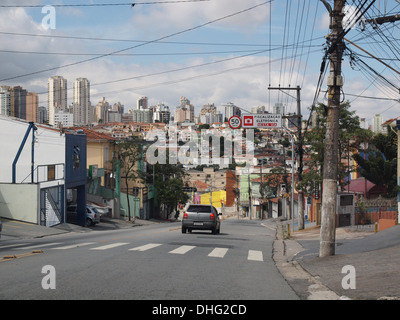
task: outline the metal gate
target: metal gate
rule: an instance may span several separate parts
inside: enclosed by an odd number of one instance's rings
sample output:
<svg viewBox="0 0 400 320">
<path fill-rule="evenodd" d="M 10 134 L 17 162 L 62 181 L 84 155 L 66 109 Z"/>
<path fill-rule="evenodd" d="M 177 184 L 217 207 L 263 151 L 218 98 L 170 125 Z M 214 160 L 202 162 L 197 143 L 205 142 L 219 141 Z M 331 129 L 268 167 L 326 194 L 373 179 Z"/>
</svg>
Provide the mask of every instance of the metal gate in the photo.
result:
<svg viewBox="0 0 400 320">
<path fill-rule="evenodd" d="M 40 190 L 40 225 L 50 227 L 62 223 L 64 220 L 64 186 L 57 186 L 53 187 L 45 188 Z"/>
</svg>

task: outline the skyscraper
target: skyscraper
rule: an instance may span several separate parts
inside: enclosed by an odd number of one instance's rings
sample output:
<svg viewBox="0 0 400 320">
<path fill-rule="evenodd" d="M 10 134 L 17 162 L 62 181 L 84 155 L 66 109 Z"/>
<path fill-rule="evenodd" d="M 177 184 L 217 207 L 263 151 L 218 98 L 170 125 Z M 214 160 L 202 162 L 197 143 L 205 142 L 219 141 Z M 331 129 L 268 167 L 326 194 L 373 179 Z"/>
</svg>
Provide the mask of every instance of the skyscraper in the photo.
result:
<svg viewBox="0 0 400 320">
<path fill-rule="evenodd" d="M 38 107 L 39 109 L 38 102 L 38 95 L 37 93 L 27 92 L 26 101 L 26 120 L 29 122 L 34 122 L 38 123 L 39 121 L 39 112 Z"/>
<path fill-rule="evenodd" d="M 383 121 L 383 119 L 381 115 L 379 114 L 375 114 L 373 118 L 372 129 L 373 132 L 375 133 L 379 133 L 383 131 L 384 131 L 382 127 Z"/>
<path fill-rule="evenodd" d="M 10 90 L 9 92 L 10 87 L 8 86 L 0 86 L 0 115 L 4 115 L 9 116 L 11 115 L 11 99 Z"/>
<path fill-rule="evenodd" d="M 233 115 L 241 116 L 241 112 L 240 108 L 234 105 L 233 103 L 229 102 L 224 105 L 221 106 L 224 107 L 225 113 L 225 121 L 228 121 L 230 117 L 235 116 Z"/>
<path fill-rule="evenodd" d="M 90 98 L 90 83 L 88 79 L 84 78 L 77 78 L 74 83 L 73 89 L 73 103 L 74 123 L 77 125 L 84 125 L 92 122 L 92 114 Z"/>
<path fill-rule="evenodd" d="M 20 86 L 13 86 L 15 87 L 10 88 L 10 93 L 11 111 L 11 115 L 12 117 L 16 117 L 22 119 L 26 119 L 26 104 L 27 90 L 24 89 Z"/>
<path fill-rule="evenodd" d="M 190 102 L 190 100 L 182 96 L 180 98 L 180 102 L 179 106 L 176 107 L 174 115 L 174 120 L 176 123 L 189 121 L 187 122 L 193 122 L 194 120 L 194 107 Z"/>
<path fill-rule="evenodd" d="M 54 120 L 54 114 L 60 111 L 65 111 L 67 107 L 67 80 L 60 76 L 54 76 L 49 78 L 48 83 L 48 120 L 50 125 L 55 125 Z"/>
<path fill-rule="evenodd" d="M 138 100 L 137 101 L 137 110 L 141 110 L 149 108 L 148 107 L 148 98 L 146 97 L 142 97 Z"/>
</svg>

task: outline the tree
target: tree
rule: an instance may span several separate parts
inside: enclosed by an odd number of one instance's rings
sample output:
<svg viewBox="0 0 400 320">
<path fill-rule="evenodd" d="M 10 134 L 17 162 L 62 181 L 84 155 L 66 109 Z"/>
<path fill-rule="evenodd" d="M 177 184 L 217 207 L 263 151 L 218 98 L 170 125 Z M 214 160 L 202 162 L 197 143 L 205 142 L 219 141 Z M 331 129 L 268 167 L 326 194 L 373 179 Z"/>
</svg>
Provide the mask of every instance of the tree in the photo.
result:
<svg viewBox="0 0 400 320">
<path fill-rule="evenodd" d="M 366 159 L 358 153 L 352 156 L 359 166 L 358 170 L 361 175 L 378 186 L 385 186 L 387 191 L 385 196 L 390 197 L 395 197 L 398 191 L 397 180 L 397 146 L 395 141 L 397 134 L 391 130 L 388 125 L 388 134 L 386 135 L 380 133 L 372 137 L 370 141 L 372 147 L 368 154 L 367 159 Z"/>
<path fill-rule="evenodd" d="M 368 139 L 371 135 L 370 131 L 360 128 L 360 122 L 359 118 L 354 111 L 349 110 L 351 106 L 348 100 L 340 105 L 339 124 L 339 133 L 338 131 L 339 144 L 338 155 L 339 159 L 349 159 L 352 151 L 360 145 L 360 143 Z M 326 122 L 326 106 L 323 104 L 319 104 L 315 109 L 317 116 L 316 121 L 313 125 L 312 130 L 306 132 L 304 136 L 305 142 L 309 147 L 309 152 L 311 159 L 309 166 L 313 170 L 313 174 L 308 174 L 304 173 L 302 177 L 304 181 L 303 186 L 312 184 L 312 181 L 308 181 L 308 179 L 315 179 L 315 175 L 319 172 L 323 173 L 325 146 Z M 351 171 L 351 167 L 348 161 L 347 166 L 343 163 L 339 162 L 338 179 L 341 188 L 343 189 L 346 183 L 344 179 Z"/>
<path fill-rule="evenodd" d="M 186 203 L 190 197 L 183 191 L 184 185 L 182 179 L 176 178 L 168 179 L 164 181 L 157 177 L 155 185 L 157 190 L 158 198 L 161 204 L 163 204 L 166 208 L 167 216 L 168 218 L 174 209 L 176 213 L 175 218 L 179 217 L 178 205 Z"/>
<path fill-rule="evenodd" d="M 167 149 L 166 156 L 166 164 L 157 163 L 153 165 L 153 172 L 141 177 L 148 182 L 152 181 L 157 192 L 158 203 L 160 207 L 163 206 L 166 212 L 168 218 L 174 209 L 178 212 L 178 203 L 184 204 L 188 201 L 189 197 L 184 191 L 184 185 L 183 181 L 186 174 L 184 171 L 182 166 L 178 164 L 169 164 L 169 152 Z"/>
<path fill-rule="evenodd" d="M 139 141 L 135 140 L 125 140 L 117 145 L 117 150 L 118 160 L 120 165 L 121 171 L 121 176 L 125 181 L 127 192 L 128 216 L 129 222 L 131 219 L 130 207 L 129 194 L 129 187 L 128 180 L 135 180 L 140 178 L 136 164 L 137 164 L 139 157 L 140 150 L 140 146 Z"/>
</svg>

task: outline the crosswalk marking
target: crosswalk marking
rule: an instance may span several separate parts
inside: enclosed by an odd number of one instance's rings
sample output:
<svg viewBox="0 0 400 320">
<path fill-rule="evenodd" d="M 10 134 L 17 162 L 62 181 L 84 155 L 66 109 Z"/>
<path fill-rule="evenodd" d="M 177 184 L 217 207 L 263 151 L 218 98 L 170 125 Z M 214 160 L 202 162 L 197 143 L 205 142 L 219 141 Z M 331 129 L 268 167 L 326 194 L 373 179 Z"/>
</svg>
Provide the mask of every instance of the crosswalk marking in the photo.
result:
<svg viewBox="0 0 400 320">
<path fill-rule="evenodd" d="M 171 251 L 168 253 L 179 254 L 184 254 L 193 249 L 194 247 L 195 249 L 195 246 L 183 245 L 179 247 L 178 248 Z"/>
<path fill-rule="evenodd" d="M 248 253 L 248 260 L 257 261 L 263 261 L 263 256 L 262 251 L 253 250 L 249 250 Z"/>
<path fill-rule="evenodd" d="M 57 250 L 64 250 L 80 247 L 90 245 L 96 243 L 94 242 L 88 242 L 86 243 L 82 243 L 71 245 L 70 245 L 59 247 L 52 248 L 52 249 Z"/>
<path fill-rule="evenodd" d="M 55 245 L 59 245 L 61 243 L 47 243 L 43 244 L 38 244 L 25 247 L 15 248 L 21 250 L 26 250 L 36 248 L 41 248 Z"/>
<path fill-rule="evenodd" d="M 24 250 L 42 248 L 47 247 L 56 246 L 50 249 L 57 250 L 66 250 L 81 247 L 92 245 L 96 244 L 96 242 L 86 242 L 67 245 L 62 245 L 62 243 L 54 242 L 53 243 L 33 244 L 28 246 L 20 247 L 22 245 L 28 245 L 26 244 L 18 244 L 2 246 L 0 248 L 1 249 L 11 248 L 19 250 Z M 224 258 L 229 250 L 229 248 L 214 247 L 210 253 L 208 253 L 208 257 L 220 258 Z M 248 250 L 247 260 L 252 261 L 264 261 L 263 256 L 263 252 L 259 250 Z M 199 246 L 186 245 L 182 245 L 167 253 L 183 255 Z M 137 251 L 142 252 L 150 250 L 158 247 L 163 246 L 163 244 L 157 243 L 149 243 L 141 246 L 128 249 L 130 251 Z M 105 250 L 131 244 L 127 242 L 117 242 L 92 248 L 89 248 L 89 250 Z"/>
<path fill-rule="evenodd" d="M 152 243 L 148 244 L 134 248 L 128 250 L 132 251 L 144 251 L 163 245 L 161 244 L 157 244 Z"/>
<path fill-rule="evenodd" d="M 92 248 L 90 249 L 93 250 L 104 250 L 117 247 L 120 246 L 127 245 L 130 243 L 124 243 L 118 242 L 120 243 L 114 243 L 98 247 Z"/>
<path fill-rule="evenodd" d="M 223 258 L 227 252 L 228 250 L 228 248 L 216 248 L 207 256 L 212 257 L 214 257 Z"/>
</svg>

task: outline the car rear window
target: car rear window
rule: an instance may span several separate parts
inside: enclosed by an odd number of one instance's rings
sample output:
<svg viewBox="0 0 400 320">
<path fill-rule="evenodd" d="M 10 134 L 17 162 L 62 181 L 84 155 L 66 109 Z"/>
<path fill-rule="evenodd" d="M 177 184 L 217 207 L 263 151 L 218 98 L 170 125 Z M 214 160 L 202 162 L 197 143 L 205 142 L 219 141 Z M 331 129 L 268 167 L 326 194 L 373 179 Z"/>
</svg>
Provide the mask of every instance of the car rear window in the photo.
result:
<svg viewBox="0 0 400 320">
<path fill-rule="evenodd" d="M 210 206 L 205 205 L 203 206 L 189 206 L 187 210 L 189 212 L 211 212 L 211 210 Z"/>
</svg>

